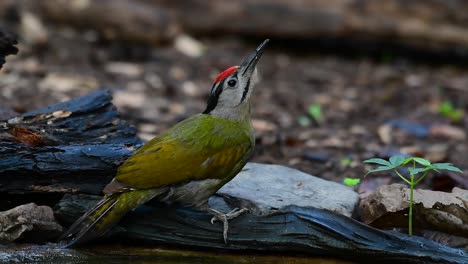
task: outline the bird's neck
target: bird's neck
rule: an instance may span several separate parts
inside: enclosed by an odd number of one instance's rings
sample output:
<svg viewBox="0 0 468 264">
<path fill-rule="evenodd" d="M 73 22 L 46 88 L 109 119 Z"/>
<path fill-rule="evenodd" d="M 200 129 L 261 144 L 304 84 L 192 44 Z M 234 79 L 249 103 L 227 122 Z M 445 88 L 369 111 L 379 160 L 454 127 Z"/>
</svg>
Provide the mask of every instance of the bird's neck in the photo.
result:
<svg viewBox="0 0 468 264">
<path fill-rule="evenodd" d="M 212 112 L 211 110 L 210 115 L 217 117 L 235 121 L 250 121 L 251 107 L 250 101 L 248 101 L 234 108 L 215 108 Z"/>
</svg>

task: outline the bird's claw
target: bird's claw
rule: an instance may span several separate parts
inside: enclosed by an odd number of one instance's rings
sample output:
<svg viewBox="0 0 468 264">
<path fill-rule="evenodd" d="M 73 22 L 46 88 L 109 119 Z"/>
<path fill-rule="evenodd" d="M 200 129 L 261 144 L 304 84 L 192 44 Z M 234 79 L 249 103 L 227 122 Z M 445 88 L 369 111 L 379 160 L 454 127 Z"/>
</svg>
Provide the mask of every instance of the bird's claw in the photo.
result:
<svg viewBox="0 0 468 264">
<path fill-rule="evenodd" d="M 227 244 L 228 223 L 228 221 L 237 217 L 248 210 L 248 209 L 244 208 L 240 209 L 236 208 L 226 214 L 214 209 L 210 208 L 209 209 L 210 213 L 214 215 L 211 219 L 211 223 L 213 224 L 218 220 L 222 222 L 223 222 L 223 236 L 225 244 Z"/>
</svg>

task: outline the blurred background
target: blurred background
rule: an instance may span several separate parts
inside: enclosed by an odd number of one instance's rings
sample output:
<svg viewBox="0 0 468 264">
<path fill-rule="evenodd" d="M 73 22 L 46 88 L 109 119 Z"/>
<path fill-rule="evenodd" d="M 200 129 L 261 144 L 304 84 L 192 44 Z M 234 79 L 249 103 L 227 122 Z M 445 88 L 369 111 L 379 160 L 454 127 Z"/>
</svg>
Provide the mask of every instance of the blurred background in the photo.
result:
<svg viewBox="0 0 468 264">
<path fill-rule="evenodd" d="M 20 53 L 9 57 L 0 75 L 0 104 L 2 119 L 101 89 L 113 90 L 114 103 L 124 118 L 136 126 L 140 137 L 147 140 L 179 121 L 203 110 L 213 80 L 220 71 L 237 64 L 265 38 L 270 38 L 271 42 L 258 66 L 261 79 L 254 94 L 254 124 L 257 135 L 257 147 L 253 161 L 289 165 L 329 180 L 342 181 L 344 177 L 362 177 L 367 170 L 361 161 L 373 157 L 385 158 L 397 154 L 422 156 L 434 162 L 451 162 L 468 173 L 467 107 L 468 97 L 468 3 L 457 0 L 392 0 L 382 1 L 360 0 L 269 0 L 222 0 L 214 1 L 192 0 L 65 0 L 31 1 L 0 0 L 0 26 L 18 35 Z M 448 191 L 454 186 L 468 188 L 468 179 L 462 175 L 446 172 L 427 177 L 422 187 Z M 372 190 L 378 185 L 400 181 L 382 173 L 380 177 L 367 178 L 359 188 L 363 193 Z"/>
</svg>

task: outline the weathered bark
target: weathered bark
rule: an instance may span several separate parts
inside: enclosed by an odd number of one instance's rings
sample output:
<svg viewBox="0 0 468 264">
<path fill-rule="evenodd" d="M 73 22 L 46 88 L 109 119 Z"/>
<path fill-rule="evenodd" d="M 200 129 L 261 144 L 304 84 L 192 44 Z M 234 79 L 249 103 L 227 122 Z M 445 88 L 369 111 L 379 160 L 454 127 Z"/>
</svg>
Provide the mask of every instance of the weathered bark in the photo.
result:
<svg viewBox="0 0 468 264">
<path fill-rule="evenodd" d="M 148 244 L 188 246 L 209 249 L 218 249 L 234 251 L 248 251 L 295 253 L 336 257 L 353 260 L 358 262 L 387 263 L 465 263 L 466 257 L 466 252 L 450 248 L 416 236 L 409 236 L 394 232 L 383 231 L 373 228 L 347 217 L 319 209 L 291 206 L 283 208 L 272 214 L 261 216 L 246 214 L 230 221 L 227 246 L 222 238 L 222 224 L 211 225 L 210 221 L 212 215 L 205 212 L 197 211 L 187 208 L 166 207 L 162 206 L 156 207 L 143 206 L 127 215 L 113 231 L 108 235 L 114 242 L 118 237 L 123 241 L 136 240 Z M 56 207 L 56 218 L 70 224 L 96 203 L 100 197 L 67 195 Z M 214 198 L 218 200 L 211 203 L 212 207 L 225 210 L 225 205 L 221 198 Z"/>
<path fill-rule="evenodd" d="M 156 40 L 172 38 L 180 24 L 185 31 L 191 33 L 219 35 L 224 34 L 233 34 L 278 38 L 292 38 L 302 40 L 322 38 L 331 38 L 412 44 L 423 50 L 463 48 L 468 48 L 468 15 L 468 7 L 463 1 L 453 0 L 441 1 L 437 0 L 421 1 L 411 0 L 407 1 L 397 0 L 380 1 L 364 0 L 293 1 L 283 0 L 243 0 L 233 1 L 177 0 L 169 1 L 127 0 L 107 1 L 84 1 L 84 6 L 78 5 L 73 1 L 37 1 L 44 16 L 61 22 L 78 26 L 85 26 L 96 29 L 106 34 L 152 43 Z"/>
<path fill-rule="evenodd" d="M 17 43 L 17 41 L 14 35 L 0 28 L 0 70 L 5 62 L 5 57 L 9 55 L 12 55 L 17 54 L 18 50 L 15 46 Z"/>
<path fill-rule="evenodd" d="M 63 103 L 27 113 L 8 120 L 0 121 L 0 192 L 14 193 L 19 192 L 75 192 L 95 194 L 100 194 L 105 184 L 111 180 L 118 165 L 124 161 L 133 152 L 135 145 L 140 144 L 140 140 L 136 136 L 136 129 L 121 119 L 111 101 L 110 91 L 98 91 Z"/>
</svg>

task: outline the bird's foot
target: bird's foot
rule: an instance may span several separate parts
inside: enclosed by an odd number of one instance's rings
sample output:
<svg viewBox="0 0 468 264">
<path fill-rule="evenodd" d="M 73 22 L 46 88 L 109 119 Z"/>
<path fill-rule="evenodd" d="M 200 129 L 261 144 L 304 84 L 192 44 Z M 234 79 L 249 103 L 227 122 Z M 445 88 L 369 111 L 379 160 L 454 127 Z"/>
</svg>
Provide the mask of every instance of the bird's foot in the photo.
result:
<svg viewBox="0 0 468 264">
<path fill-rule="evenodd" d="M 244 208 L 240 209 L 236 208 L 226 214 L 214 209 L 210 208 L 209 207 L 209 212 L 214 215 L 212 219 L 211 218 L 211 223 L 213 224 L 218 220 L 222 222 L 223 222 L 223 236 L 225 244 L 227 244 L 228 223 L 228 221 L 237 217 L 248 210 L 248 209 Z"/>
</svg>

